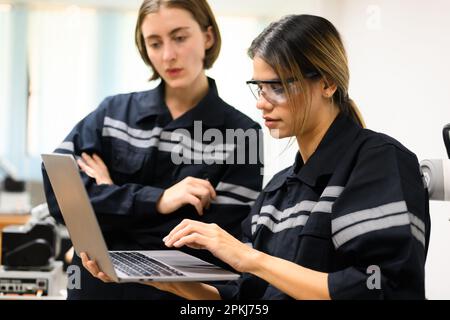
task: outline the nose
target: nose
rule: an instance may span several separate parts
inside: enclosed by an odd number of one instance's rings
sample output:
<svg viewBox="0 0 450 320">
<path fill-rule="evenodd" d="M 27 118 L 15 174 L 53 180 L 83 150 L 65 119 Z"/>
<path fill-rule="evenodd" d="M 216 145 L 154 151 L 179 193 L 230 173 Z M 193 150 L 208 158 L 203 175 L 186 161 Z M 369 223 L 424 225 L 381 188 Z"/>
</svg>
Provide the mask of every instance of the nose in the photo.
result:
<svg viewBox="0 0 450 320">
<path fill-rule="evenodd" d="M 274 107 L 264 96 L 262 93 L 257 100 L 257 104 L 256 105 L 257 109 L 261 110 L 262 111 L 271 111 Z"/>
<path fill-rule="evenodd" d="M 175 60 L 176 56 L 176 52 L 174 46 L 170 43 L 166 43 L 163 50 L 163 60 L 167 62 L 170 61 Z"/>
</svg>

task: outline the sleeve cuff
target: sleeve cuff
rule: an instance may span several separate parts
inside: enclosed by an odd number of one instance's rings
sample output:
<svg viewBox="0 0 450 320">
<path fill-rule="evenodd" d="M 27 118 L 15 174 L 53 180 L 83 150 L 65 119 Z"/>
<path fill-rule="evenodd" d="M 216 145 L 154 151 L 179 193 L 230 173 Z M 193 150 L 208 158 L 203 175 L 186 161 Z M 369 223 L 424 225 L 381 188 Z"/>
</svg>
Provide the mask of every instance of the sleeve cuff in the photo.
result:
<svg viewBox="0 0 450 320">
<path fill-rule="evenodd" d="M 162 195 L 165 190 L 164 189 L 148 186 L 141 189 L 137 194 L 135 200 L 135 212 L 145 215 L 151 214 L 152 215 L 157 215 L 156 204 Z"/>
<path fill-rule="evenodd" d="M 212 284 L 219 292 L 220 297 L 224 300 L 237 300 L 238 296 L 239 288 L 238 282 L 234 281 L 223 284 Z"/>
<path fill-rule="evenodd" d="M 367 283 L 368 275 L 365 274 L 354 268 L 350 267 L 333 273 L 329 273 L 328 278 L 328 283 L 329 293 L 332 300 L 356 300 L 363 299 L 361 300 L 383 299 L 383 290 L 379 289 L 369 289 Z"/>
</svg>

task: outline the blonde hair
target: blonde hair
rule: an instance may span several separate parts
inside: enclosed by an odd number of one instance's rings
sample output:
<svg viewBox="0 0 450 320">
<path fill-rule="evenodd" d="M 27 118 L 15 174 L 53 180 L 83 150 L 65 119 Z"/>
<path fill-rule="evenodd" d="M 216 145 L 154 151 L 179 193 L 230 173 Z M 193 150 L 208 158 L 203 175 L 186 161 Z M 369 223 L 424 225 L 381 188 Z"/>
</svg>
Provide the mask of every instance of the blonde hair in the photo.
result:
<svg viewBox="0 0 450 320">
<path fill-rule="evenodd" d="M 142 25 L 145 18 L 148 14 L 158 12 L 161 7 L 164 6 L 168 8 L 178 8 L 183 9 L 191 13 L 194 19 L 199 25 L 202 31 L 206 31 L 211 26 L 214 37 L 214 43 L 211 48 L 207 49 L 205 53 L 204 65 L 204 69 L 210 69 L 219 56 L 221 45 L 221 35 L 214 15 L 208 3 L 204 0 L 144 0 L 139 10 L 135 31 L 135 42 L 139 52 L 145 64 L 152 68 L 153 74 L 150 80 L 155 80 L 160 78 L 160 76 L 155 69 L 150 60 L 146 49 L 145 40 L 142 33 Z"/>
<path fill-rule="evenodd" d="M 337 88 L 332 98 L 332 103 L 336 104 L 342 113 L 346 114 L 362 127 L 366 127 L 363 118 L 358 108 L 352 99 L 348 96 L 349 78 L 348 62 L 345 50 L 340 36 L 333 24 L 324 18 L 310 15 L 291 15 L 269 25 L 252 43 L 248 53 L 251 58 L 258 56 L 271 66 L 280 77 L 288 99 L 289 104 L 293 109 L 293 114 L 297 115 L 294 119 L 294 128 L 296 133 L 302 131 L 309 115 L 311 95 L 306 84 L 306 79 L 323 78 L 326 82 L 335 84 Z M 289 87 L 288 78 L 298 82 L 300 90 L 305 93 L 301 102 L 298 94 L 293 94 Z M 303 102 L 307 106 L 301 118 L 297 113 L 299 105 Z M 302 119 L 301 124 L 298 119 Z"/>
</svg>

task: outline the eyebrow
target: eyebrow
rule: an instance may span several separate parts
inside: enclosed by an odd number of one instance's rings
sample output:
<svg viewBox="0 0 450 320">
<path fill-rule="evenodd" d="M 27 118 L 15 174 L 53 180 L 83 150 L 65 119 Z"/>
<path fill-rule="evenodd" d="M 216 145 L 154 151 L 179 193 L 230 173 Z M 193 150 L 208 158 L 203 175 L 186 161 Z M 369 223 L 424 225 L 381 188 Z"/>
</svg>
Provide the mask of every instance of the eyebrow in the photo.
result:
<svg viewBox="0 0 450 320">
<path fill-rule="evenodd" d="M 179 27 L 174 29 L 168 34 L 171 36 L 172 36 L 180 31 L 188 30 L 191 28 L 189 27 Z M 148 36 L 147 35 L 146 39 L 151 40 L 149 39 L 160 38 L 160 35 L 152 34 Z"/>
</svg>

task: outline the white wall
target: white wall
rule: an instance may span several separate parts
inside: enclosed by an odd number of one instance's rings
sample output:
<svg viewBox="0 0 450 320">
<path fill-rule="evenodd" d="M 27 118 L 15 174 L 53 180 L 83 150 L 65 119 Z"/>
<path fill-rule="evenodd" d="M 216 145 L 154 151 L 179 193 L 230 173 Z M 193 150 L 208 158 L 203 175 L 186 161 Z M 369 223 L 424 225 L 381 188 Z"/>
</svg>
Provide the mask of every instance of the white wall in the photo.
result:
<svg viewBox="0 0 450 320">
<path fill-rule="evenodd" d="M 350 94 L 360 107 L 369 128 L 386 133 L 394 137 L 417 154 L 419 160 L 429 158 L 446 158 L 445 148 L 442 139 L 442 129 L 445 124 L 450 123 L 450 39 L 450 2 L 446 0 L 420 1 L 399 0 L 323 0 L 321 11 L 334 22 L 344 39 L 348 53 L 351 73 Z M 431 202 L 432 230 L 429 252 L 426 269 L 426 281 L 427 297 L 431 299 L 450 299 L 450 203 Z"/>
<path fill-rule="evenodd" d="M 8 130 L 9 126 L 7 122 L 9 115 L 7 108 L 9 101 L 9 92 L 10 86 L 8 80 L 9 74 L 10 76 L 10 71 L 6 62 L 9 61 L 9 55 L 10 53 L 5 50 L 0 50 L 0 66 L 6 66 L 7 71 L 3 69 L 0 73 L 0 142 L 0 157 L 4 156 L 6 152 L 6 145 L 5 141 L 7 141 L 9 135 Z M 9 6 L 0 5 L 0 43 L 3 43 L 9 41 L 9 26 L 10 22 L 9 16 L 5 13 L 9 10 Z"/>
</svg>

